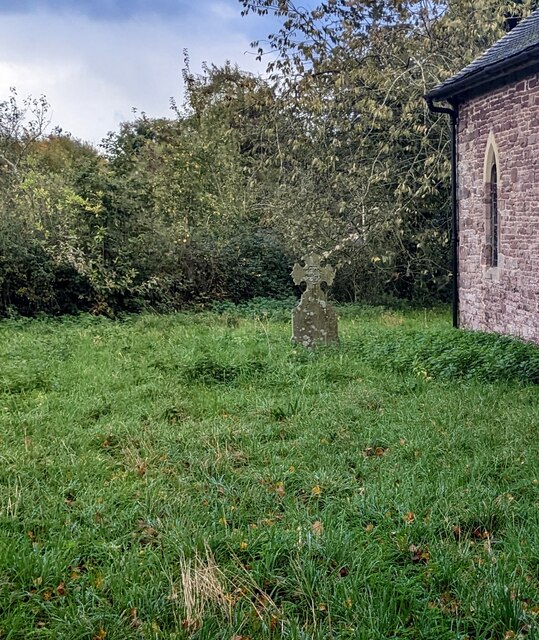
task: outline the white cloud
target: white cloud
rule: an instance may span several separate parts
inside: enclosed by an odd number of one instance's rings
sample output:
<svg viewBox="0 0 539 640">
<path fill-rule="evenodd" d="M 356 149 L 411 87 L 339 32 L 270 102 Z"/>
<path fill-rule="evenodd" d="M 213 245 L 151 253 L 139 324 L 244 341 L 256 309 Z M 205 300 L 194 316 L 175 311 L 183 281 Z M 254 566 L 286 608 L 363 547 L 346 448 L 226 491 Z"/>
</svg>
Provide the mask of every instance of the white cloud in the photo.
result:
<svg viewBox="0 0 539 640">
<path fill-rule="evenodd" d="M 224 2 L 215 2 L 210 5 L 210 10 L 218 16 L 222 18 L 230 20 L 237 18 L 237 12 L 228 4 Z"/>
<path fill-rule="evenodd" d="M 97 21 L 80 14 L 55 14 L 44 12 L 2 16 L 0 23 L 0 100 L 7 98 L 9 86 L 15 86 L 20 96 L 45 94 L 53 110 L 52 125 L 59 125 L 77 137 L 97 143 L 110 130 L 115 130 L 120 122 L 131 118 L 131 108 L 135 107 L 151 116 L 169 115 L 169 100 L 172 95 L 180 104 L 182 100 L 181 70 L 183 66 L 183 49 L 189 49 L 192 71 L 200 70 L 202 61 L 221 63 L 228 59 L 251 71 L 263 72 L 263 64 L 257 63 L 249 48 L 251 37 L 238 14 L 234 21 L 229 5 L 218 1 L 210 6 L 206 16 L 162 17 L 156 15 L 136 16 L 124 21 Z"/>
</svg>

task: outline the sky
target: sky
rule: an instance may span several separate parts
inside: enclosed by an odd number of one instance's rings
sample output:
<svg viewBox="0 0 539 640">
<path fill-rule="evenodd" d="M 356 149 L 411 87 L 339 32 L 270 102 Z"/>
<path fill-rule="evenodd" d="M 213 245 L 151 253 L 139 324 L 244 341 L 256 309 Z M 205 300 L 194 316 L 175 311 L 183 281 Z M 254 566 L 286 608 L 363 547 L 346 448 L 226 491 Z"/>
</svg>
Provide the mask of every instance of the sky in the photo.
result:
<svg viewBox="0 0 539 640">
<path fill-rule="evenodd" d="M 249 44 L 256 39 L 263 39 L 277 27 L 272 17 L 242 16 L 240 0 L 0 0 L 0 103 L 9 96 L 10 87 L 15 87 L 20 97 L 45 95 L 51 107 L 51 128 L 57 125 L 77 138 L 96 144 L 110 131 L 116 130 L 121 122 L 133 119 L 133 108 L 152 117 L 171 115 L 170 97 L 182 104 L 182 86 L 183 50 L 188 49 L 191 71 L 201 72 L 203 62 L 220 64 L 228 60 L 251 72 L 264 73 L 266 62 L 258 62 Z"/>
</svg>

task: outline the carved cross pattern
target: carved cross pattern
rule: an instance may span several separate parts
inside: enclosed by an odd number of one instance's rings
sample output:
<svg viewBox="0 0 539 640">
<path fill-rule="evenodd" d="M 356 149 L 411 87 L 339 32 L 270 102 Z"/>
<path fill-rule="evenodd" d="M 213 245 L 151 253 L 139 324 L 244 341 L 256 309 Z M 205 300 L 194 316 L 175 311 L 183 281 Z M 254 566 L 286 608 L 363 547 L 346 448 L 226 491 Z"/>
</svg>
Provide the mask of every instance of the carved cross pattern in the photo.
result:
<svg viewBox="0 0 539 640">
<path fill-rule="evenodd" d="M 297 263 L 293 267 L 292 276 L 293 280 L 296 285 L 300 285 L 302 282 L 306 282 L 307 287 L 307 291 L 313 289 L 320 289 L 320 285 L 324 282 L 330 287 L 335 277 L 335 269 L 329 265 L 321 267 L 321 257 L 317 254 L 313 253 L 301 258 L 305 264 L 305 267 Z"/>
</svg>

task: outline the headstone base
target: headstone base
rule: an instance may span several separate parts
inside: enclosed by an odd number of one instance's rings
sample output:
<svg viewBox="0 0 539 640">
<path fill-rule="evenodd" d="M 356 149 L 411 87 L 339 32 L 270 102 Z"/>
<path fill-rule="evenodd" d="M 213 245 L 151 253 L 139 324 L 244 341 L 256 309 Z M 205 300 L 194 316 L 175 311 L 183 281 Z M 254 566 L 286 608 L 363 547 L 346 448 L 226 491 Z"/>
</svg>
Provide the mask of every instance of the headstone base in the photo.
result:
<svg viewBox="0 0 539 640">
<path fill-rule="evenodd" d="M 292 312 L 292 325 L 293 333 L 292 340 L 302 345 L 307 348 L 311 348 L 317 345 L 331 344 L 339 342 L 337 318 L 334 308 L 325 300 L 321 300 L 312 295 L 310 291 L 306 291 L 303 296 L 300 302 Z"/>
</svg>

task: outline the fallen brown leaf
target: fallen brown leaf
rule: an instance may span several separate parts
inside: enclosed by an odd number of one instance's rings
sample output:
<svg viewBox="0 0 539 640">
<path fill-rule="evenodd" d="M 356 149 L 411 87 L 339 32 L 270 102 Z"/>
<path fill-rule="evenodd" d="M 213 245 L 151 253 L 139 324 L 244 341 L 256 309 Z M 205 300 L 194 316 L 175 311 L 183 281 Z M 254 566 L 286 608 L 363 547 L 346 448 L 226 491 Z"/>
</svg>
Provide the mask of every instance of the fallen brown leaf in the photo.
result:
<svg viewBox="0 0 539 640">
<path fill-rule="evenodd" d="M 410 524 L 415 521 L 415 516 L 414 512 L 408 511 L 403 517 L 404 521 L 408 524 Z"/>
<path fill-rule="evenodd" d="M 430 559 L 430 553 L 426 547 L 424 549 L 412 544 L 408 547 L 411 554 L 411 559 L 413 563 L 428 563 Z"/>
<path fill-rule="evenodd" d="M 137 609 L 134 607 L 130 609 L 130 615 L 129 613 L 131 627 L 134 628 L 138 628 L 142 623 L 142 622 L 138 616 L 138 614 Z"/>
<path fill-rule="evenodd" d="M 382 457 L 388 453 L 389 447 L 377 446 L 375 447 L 366 447 L 363 451 L 363 455 L 366 457 Z"/>
<path fill-rule="evenodd" d="M 441 608 L 444 613 L 453 615 L 457 615 L 459 611 L 460 605 L 459 601 L 454 598 L 450 592 L 443 592 L 440 598 Z"/>
<path fill-rule="evenodd" d="M 312 524 L 312 530 L 314 534 L 318 536 L 322 535 L 324 531 L 324 527 L 322 522 L 319 519 Z"/>
</svg>

